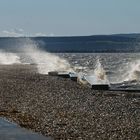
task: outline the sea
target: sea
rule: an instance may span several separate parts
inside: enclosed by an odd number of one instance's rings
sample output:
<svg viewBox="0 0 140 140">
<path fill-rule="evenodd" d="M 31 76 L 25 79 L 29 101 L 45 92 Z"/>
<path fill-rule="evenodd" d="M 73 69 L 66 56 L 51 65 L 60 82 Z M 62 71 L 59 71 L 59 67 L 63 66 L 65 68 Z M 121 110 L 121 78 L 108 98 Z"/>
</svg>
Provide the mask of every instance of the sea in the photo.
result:
<svg viewBox="0 0 140 140">
<path fill-rule="evenodd" d="M 35 64 L 38 70 L 38 73 L 43 74 L 48 74 L 49 71 L 65 71 L 75 73 L 81 78 L 88 75 L 96 77 L 96 80 L 99 81 L 105 80 L 106 81 L 111 85 L 112 85 L 116 88 L 123 89 L 127 89 L 140 90 L 140 53 L 50 53 L 45 50 L 40 49 L 35 43 L 30 43 L 23 46 L 17 47 L 18 51 L 12 52 L 2 49 L 0 49 L 0 64 L 3 65 L 10 65 L 21 64 L 25 65 Z"/>
<path fill-rule="evenodd" d="M 90 74 L 88 75 L 102 74 L 106 77 L 110 85 L 111 84 L 115 89 L 136 90 L 140 90 L 140 53 L 67 53 L 63 54 L 57 54 L 60 56 L 68 60 L 71 65 L 76 68 L 76 71 L 84 73 L 86 75 Z M 94 72 L 97 71 L 96 73 Z"/>
</svg>

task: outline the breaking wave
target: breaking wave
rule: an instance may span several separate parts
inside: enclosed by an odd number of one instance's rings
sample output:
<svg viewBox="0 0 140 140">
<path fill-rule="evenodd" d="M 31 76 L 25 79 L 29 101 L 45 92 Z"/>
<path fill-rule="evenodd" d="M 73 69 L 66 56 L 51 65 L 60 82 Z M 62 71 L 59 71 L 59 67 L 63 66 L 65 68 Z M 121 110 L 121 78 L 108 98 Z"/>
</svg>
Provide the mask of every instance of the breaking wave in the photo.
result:
<svg viewBox="0 0 140 140">
<path fill-rule="evenodd" d="M 87 84 L 87 80 L 88 82 L 94 84 L 92 83 L 97 84 L 109 84 L 109 81 L 106 74 L 105 70 L 102 65 L 99 58 L 98 57 L 95 64 L 95 68 L 92 69 L 92 70 L 85 72 L 87 73 L 79 72 L 78 75 L 78 81 L 79 81 L 84 84 Z"/>
<path fill-rule="evenodd" d="M 94 73 L 98 79 L 102 80 L 106 80 L 107 82 L 107 76 L 105 71 L 102 65 L 101 64 L 100 60 L 99 59 L 98 57 L 95 68 Z"/>
<path fill-rule="evenodd" d="M 11 64 L 35 64 L 37 67 L 39 73 L 42 74 L 46 74 L 50 71 L 73 71 L 71 67 L 71 66 L 68 61 L 53 54 L 47 52 L 40 49 L 36 43 L 36 42 L 33 41 L 29 39 L 26 39 L 26 42 L 21 42 L 18 47 L 16 46 L 15 45 L 14 51 L 18 53 L 5 52 L 7 51 L 0 50 L 0 64 L 8 65 Z"/>
<path fill-rule="evenodd" d="M 28 44 L 27 44 L 22 47 L 22 52 L 26 58 L 30 59 L 31 62 L 37 65 L 38 71 L 41 74 L 46 74 L 50 71 L 72 71 L 71 65 L 69 64 L 67 60 L 61 58 L 53 54 L 51 54 L 38 48 L 37 44 L 33 42 Z"/>
<path fill-rule="evenodd" d="M 17 64 L 21 63 L 20 58 L 16 53 L 9 53 L 2 50 L 0 50 L 0 64 L 6 65 Z"/>
<path fill-rule="evenodd" d="M 119 65 L 118 66 L 116 62 L 115 69 L 111 69 L 113 68 L 108 66 L 113 66 L 114 60 L 108 59 L 109 63 L 103 63 L 99 57 L 94 57 L 93 61 L 92 56 L 81 59 L 78 60 L 78 56 L 73 56 L 75 57 L 73 61 L 77 61 L 76 62 L 72 64 L 71 62 L 71 64 L 66 60 L 69 60 L 69 57 L 65 58 L 45 51 L 44 50 L 39 48 L 38 44 L 34 41 L 30 39 L 26 39 L 26 41 L 19 44 L 18 45 L 20 46 L 15 46 L 15 52 L 10 52 L 2 50 L 0 50 L 0 64 L 4 65 L 21 64 L 33 64 L 37 67 L 38 73 L 43 74 L 48 74 L 49 71 L 65 71 L 72 72 L 76 71 L 79 76 L 81 80 L 85 74 L 90 76 L 93 75 L 95 80 L 101 83 L 104 81 L 109 83 L 122 83 L 126 81 L 133 81 L 140 82 L 140 60 L 134 60 L 130 62 L 128 60 L 120 61 Z M 104 64 L 105 68 L 103 67 L 102 63 Z M 113 78 L 110 80 L 111 75 Z M 72 60 L 71 58 L 73 57 L 70 57 L 71 61 Z M 82 57 L 79 58 L 83 58 L 83 55 Z M 111 58 L 113 58 L 112 55 Z M 121 62 L 121 67 L 120 65 Z"/>
<path fill-rule="evenodd" d="M 124 74 L 124 78 L 125 76 L 124 81 L 138 81 L 136 82 L 140 81 L 140 60 L 136 60 L 136 61 L 129 63 L 129 64 L 126 70 L 126 74 Z"/>
</svg>

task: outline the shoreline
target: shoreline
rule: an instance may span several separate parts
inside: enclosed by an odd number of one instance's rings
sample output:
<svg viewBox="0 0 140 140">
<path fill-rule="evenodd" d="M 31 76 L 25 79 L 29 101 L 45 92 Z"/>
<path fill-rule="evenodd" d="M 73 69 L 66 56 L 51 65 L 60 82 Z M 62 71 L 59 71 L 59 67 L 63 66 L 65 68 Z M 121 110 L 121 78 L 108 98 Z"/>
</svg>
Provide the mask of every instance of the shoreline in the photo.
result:
<svg viewBox="0 0 140 140">
<path fill-rule="evenodd" d="M 11 121 L 18 123 L 22 127 L 24 127 L 47 136 L 50 136 L 55 139 L 138 139 L 140 135 L 140 129 L 139 125 L 140 119 L 140 96 L 132 92 L 132 94 L 126 92 L 120 91 L 96 91 L 92 90 L 87 87 L 78 84 L 74 82 L 69 79 L 64 78 L 38 74 L 34 65 L 10 65 L 8 66 L 0 65 L 0 116 L 5 117 Z"/>
</svg>

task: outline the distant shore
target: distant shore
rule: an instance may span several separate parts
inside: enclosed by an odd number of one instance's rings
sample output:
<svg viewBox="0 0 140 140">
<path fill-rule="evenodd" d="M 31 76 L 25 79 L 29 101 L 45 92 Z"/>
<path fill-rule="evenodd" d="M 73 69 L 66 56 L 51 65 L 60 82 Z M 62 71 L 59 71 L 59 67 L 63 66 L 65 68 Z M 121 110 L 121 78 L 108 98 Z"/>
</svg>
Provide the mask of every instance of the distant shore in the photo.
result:
<svg viewBox="0 0 140 140">
<path fill-rule="evenodd" d="M 0 37 L 0 47 L 2 50 L 6 50 L 4 49 L 14 52 L 19 52 L 15 46 L 26 46 L 34 43 L 38 45 L 39 48 L 48 51 L 46 52 L 57 53 L 123 53 L 136 53 L 140 52 L 140 48 L 135 46 L 139 46 L 139 42 L 140 34 L 113 34 L 111 35 L 100 35 L 80 36 L 56 36 L 50 37 L 46 36 L 30 37 Z"/>
<path fill-rule="evenodd" d="M 140 139 L 140 92 L 136 97 L 136 93 L 132 94 L 126 92 L 108 91 L 95 91 L 68 79 L 52 76 L 42 75 L 38 74 L 35 65 L 0 65 L 0 116 L 5 117 L 10 120 L 16 122 L 21 126 L 43 134 L 43 135 L 50 136 L 55 139 L 84 139 L 88 140 L 109 139 Z"/>
</svg>

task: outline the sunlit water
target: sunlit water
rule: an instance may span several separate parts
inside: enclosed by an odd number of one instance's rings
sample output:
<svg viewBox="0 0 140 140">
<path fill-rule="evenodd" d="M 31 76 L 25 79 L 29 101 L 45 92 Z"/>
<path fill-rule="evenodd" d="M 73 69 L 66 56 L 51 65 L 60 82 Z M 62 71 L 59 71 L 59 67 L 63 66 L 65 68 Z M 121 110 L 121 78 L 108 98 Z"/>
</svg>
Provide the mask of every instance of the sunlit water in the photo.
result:
<svg viewBox="0 0 140 140">
<path fill-rule="evenodd" d="M 76 53 L 74 54 L 68 53 L 64 54 L 56 54 L 58 55 L 69 61 L 70 64 L 74 67 L 77 72 L 82 72 L 86 74 L 87 74 L 90 72 L 95 70 L 97 65 L 98 60 L 100 60 L 101 65 L 105 72 L 107 77 L 110 84 L 115 84 L 115 86 L 122 88 L 129 89 L 133 88 L 134 89 L 140 89 L 140 54 L 138 53 Z"/>
<path fill-rule="evenodd" d="M 114 84 L 119 87 L 124 88 L 129 88 L 140 89 L 140 54 L 138 53 L 59 53 L 55 54 L 49 53 L 43 50 L 41 50 L 35 42 L 29 39 L 27 39 L 27 41 L 23 43 L 23 42 L 17 47 L 15 47 L 15 52 L 8 52 L 5 50 L 0 50 L 0 64 L 12 65 L 15 64 L 35 64 L 38 70 L 38 73 L 43 74 L 48 74 L 49 71 L 60 71 L 75 72 L 81 77 L 84 75 L 92 76 L 95 77 L 97 82 L 99 83 L 103 83 L 103 80 L 104 81 L 110 84 Z"/>
</svg>

